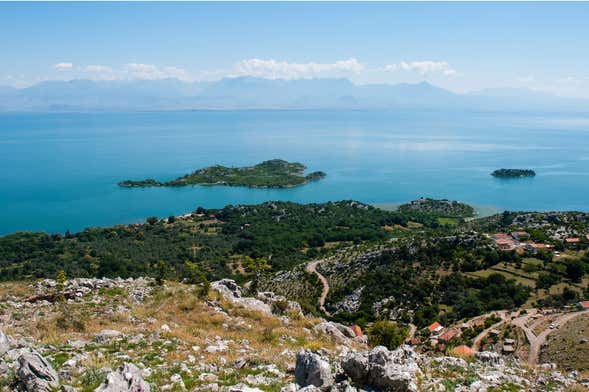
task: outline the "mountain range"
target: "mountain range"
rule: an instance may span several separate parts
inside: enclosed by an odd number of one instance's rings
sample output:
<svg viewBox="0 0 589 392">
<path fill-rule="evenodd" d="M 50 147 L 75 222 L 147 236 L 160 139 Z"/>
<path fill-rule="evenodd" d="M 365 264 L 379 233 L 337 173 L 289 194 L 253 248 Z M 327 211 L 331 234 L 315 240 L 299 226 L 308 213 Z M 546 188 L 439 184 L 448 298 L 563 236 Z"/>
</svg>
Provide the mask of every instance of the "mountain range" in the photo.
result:
<svg viewBox="0 0 589 392">
<path fill-rule="evenodd" d="M 525 89 L 489 89 L 463 94 L 454 93 L 426 82 L 411 84 L 375 84 L 357 85 L 346 79 L 307 79 L 291 80 L 239 77 L 227 78 L 212 82 L 187 82 L 176 79 L 95 81 L 82 79 L 67 81 L 46 81 L 21 89 L 0 86 L 0 111 L 67 111 L 90 110 L 185 110 L 208 109 L 383 109 L 408 108 L 490 110 L 536 110 L 589 112 L 589 100 L 560 97 L 546 93 Z"/>
</svg>

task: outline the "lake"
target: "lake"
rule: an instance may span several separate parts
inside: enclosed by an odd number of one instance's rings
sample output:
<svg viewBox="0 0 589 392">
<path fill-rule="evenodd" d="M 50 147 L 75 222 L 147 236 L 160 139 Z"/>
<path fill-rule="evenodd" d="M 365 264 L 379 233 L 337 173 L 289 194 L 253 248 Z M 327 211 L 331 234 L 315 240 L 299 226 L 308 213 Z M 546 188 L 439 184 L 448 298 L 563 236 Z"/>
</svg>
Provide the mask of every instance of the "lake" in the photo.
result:
<svg viewBox="0 0 589 392">
<path fill-rule="evenodd" d="M 47 114 L 0 114 L 0 234 L 23 230 L 43 230 L 51 232 L 77 231 L 87 227 L 139 222 L 152 215 L 163 217 L 190 212 L 198 206 L 222 207 L 228 204 L 258 203 L 268 200 L 288 200 L 306 203 L 346 199 L 378 204 L 395 204 L 421 197 L 447 198 L 487 207 L 486 210 L 589 210 L 589 115 L 572 115 L 533 113 L 475 113 L 415 110 L 380 111 L 224 111 Z M 120 180 L 152 178 L 167 180 L 213 164 L 250 165 L 272 158 L 303 162 L 311 170 L 323 170 L 329 176 L 324 180 L 292 189 L 255 189 L 215 186 L 172 188 L 123 189 L 116 185 Z M 502 168 L 532 168 L 538 173 L 535 178 L 508 180 L 493 178 L 489 172 Z"/>
</svg>

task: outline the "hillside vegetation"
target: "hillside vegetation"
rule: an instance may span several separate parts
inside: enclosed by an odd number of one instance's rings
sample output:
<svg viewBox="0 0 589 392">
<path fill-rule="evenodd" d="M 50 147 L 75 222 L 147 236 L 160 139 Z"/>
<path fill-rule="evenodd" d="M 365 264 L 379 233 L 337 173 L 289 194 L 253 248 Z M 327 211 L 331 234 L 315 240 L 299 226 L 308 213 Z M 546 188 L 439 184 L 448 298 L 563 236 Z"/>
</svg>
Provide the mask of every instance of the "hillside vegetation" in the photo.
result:
<svg viewBox="0 0 589 392">
<path fill-rule="evenodd" d="M 297 162 L 293 163 L 278 159 L 274 159 L 252 166 L 235 168 L 218 165 L 199 169 L 191 173 L 169 181 L 162 182 L 151 179 L 137 181 L 133 180 L 126 180 L 119 183 L 120 187 L 146 187 L 159 186 L 175 187 L 193 185 L 215 185 L 242 186 L 256 188 L 285 188 L 303 185 L 311 181 L 321 180 L 327 175 L 323 172 L 318 171 L 305 175 L 304 172 L 306 168 L 303 164 Z"/>
</svg>

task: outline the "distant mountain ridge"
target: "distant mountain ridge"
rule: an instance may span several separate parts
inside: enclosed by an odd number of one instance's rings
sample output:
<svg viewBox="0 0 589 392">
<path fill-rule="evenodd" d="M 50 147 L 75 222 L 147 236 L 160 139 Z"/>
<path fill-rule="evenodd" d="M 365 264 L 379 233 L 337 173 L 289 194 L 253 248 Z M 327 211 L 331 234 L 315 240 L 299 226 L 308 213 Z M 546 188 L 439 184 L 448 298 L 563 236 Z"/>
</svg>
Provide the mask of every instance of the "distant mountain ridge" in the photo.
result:
<svg viewBox="0 0 589 392">
<path fill-rule="evenodd" d="M 0 111 L 53 111 L 86 110 L 179 110 L 202 109 L 363 109 L 426 108 L 488 110 L 564 110 L 589 112 L 589 100 L 557 97 L 546 93 L 523 89 L 489 89 L 466 94 L 454 93 L 426 82 L 416 83 L 357 85 L 346 79 L 304 79 L 292 80 L 239 77 L 222 79 L 214 82 L 186 82 L 176 79 L 95 81 L 82 79 L 67 81 L 47 81 L 22 89 L 0 86 Z"/>
</svg>

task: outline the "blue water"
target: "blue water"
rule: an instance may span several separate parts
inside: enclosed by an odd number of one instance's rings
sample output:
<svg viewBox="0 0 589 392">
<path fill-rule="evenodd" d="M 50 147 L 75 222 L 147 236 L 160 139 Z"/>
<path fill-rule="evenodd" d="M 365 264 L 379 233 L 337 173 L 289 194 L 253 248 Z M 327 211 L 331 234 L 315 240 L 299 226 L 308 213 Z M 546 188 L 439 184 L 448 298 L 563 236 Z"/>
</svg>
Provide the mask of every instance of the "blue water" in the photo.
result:
<svg viewBox="0 0 589 392">
<path fill-rule="evenodd" d="M 475 204 L 515 210 L 589 210 L 589 115 L 508 114 L 423 111 L 207 111 L 203 112 L 62 114 L 0 114 L 0 234 L 23 230 L 42 230 L 53 232 L 76 231 L 90 226 L 137 222 L 151 215 L 164 216 L 189 212 L 198 206 L 221 207 L 230 204 L 262 202 L 268 200 L 290 200 L 302 202 L 354 199 L 370 203 L 399 203 L 423 196 L 455 199 Z M 210 187 L 123 189 L 115 185 L 119 180 L 153 178 L 167 180 L 211 164 L 248 165 L 272 158 L 280 158 L 306 163 L 310 170 L 323 170 L 329 174 L 325 180 L 298 188 L 268 190 L 231 187 Z M 500 167 L 531 168 L 538 172 L 536 178 L 517 180 L 498 180 L 488 174 Z"/>
</svg>

